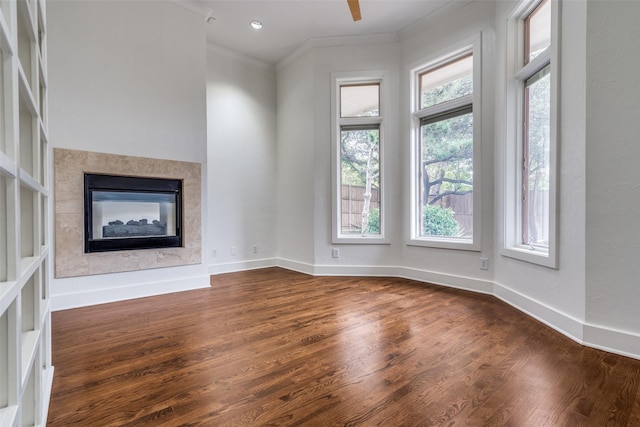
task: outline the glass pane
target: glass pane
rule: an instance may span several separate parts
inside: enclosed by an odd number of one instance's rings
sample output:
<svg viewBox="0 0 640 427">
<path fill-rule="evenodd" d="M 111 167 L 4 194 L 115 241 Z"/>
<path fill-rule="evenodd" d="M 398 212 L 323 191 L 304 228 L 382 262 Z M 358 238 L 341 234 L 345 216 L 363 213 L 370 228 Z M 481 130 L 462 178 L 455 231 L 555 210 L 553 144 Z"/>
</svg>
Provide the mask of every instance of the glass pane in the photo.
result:
<svg viewBox="0 0 640 427">
<path fill-rule="evenodd" d="M 379 142 L 380 136 L 378 127 L 371 129 L 342 129 L 341 137 L 341 234 L 380 235 L 381 214 L 380 209 L 380 146 Z"/>
<path fill-rule="evenodd" d="M 550 46 L 551 36 L 551 5 L 549 0 L 543 0 L 540 4 L 525 20 L 525 26 L 526 42 L 525 63 L 529 62 Z"/>
<path fill-rule="evenodd" d="M 549 164 L 550 142 L 550 67 L 546 68 L 526 82 L 525 93 L 525 146 L 524 152 L 526 156 L 523 180 L 524 201 L 523 206 L 523 243 L 537 246 L 548 247 L 549 235 Z"/>
<path fill-rule="evenodd" d="M 342 118 L 353 117 L 372 117 L 379 116 L 380 95 L 379 94 L 379 84 L 368 84 L 366 85 L 349 85 L 340 87 L 340 114 Z"/>
<path fill-rule="evenodd" d="M 445 65 L 420 75 L 420 109 L 425 108 L 458 98 L 464 96 L 472 94 L 473 90 L 473 59 L 472 55 L 468 55 Z"/>
<path fill-rule="evenodd" d="M 471 239 L 473 235 L 473 117 L 471 112 L 457 116 L 422 125 L 421 130 L 420 198 L 420 224 L 421 236 L 438 237 L 451 237 Z"/>
<path fill-rule="evenodd" d="M 176 193 L 147 193 L 108 191 L 92 191 L 92 220 L 93 224 L 92 239 L 108 239 L 138 237 L 169 236 L 176 236 Z"/>
</svg>

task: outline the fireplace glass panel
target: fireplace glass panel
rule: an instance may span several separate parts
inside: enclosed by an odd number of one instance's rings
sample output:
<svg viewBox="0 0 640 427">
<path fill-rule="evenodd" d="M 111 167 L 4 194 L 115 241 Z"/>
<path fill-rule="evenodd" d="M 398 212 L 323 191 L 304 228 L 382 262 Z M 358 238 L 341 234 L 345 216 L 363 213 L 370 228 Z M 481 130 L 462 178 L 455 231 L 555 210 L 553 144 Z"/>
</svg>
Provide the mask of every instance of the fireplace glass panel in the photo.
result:
<svg viewBox="0 0 640 427">
<path fill-rule="evenodd" d="M 147 193 L 135 192 L 105 191 L 94 191 L 92 199 L 92 217 L 93 230 L 92 235 L 93 239 L 112 239 L 136 237 L 153 237 L 176 236 L 176 194 Z"/>
<path fill-rule="evenodd" d="M 182 184 L 180 180 L 156 178 L 85 174 L 85 253 L 122 250 L 182 247 Z"/>
</svg>

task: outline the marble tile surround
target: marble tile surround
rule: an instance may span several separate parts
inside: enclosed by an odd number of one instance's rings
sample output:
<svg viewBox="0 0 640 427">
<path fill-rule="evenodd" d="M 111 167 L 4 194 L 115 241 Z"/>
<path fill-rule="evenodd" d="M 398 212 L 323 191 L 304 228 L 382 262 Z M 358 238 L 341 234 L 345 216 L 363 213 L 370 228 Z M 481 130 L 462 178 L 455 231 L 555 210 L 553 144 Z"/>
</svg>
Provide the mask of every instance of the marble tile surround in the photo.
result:
<svg viewBox="0 0 640 427">
<path fill-rule="evenodd" d="M 142 270 L 156 268 L 198 264 L 202 263 L 201 234 L 201 163 L 195 163 L 118 155 L 54 148 L 55 226 L 55 277 L 60 278 Z M 84 173 L 123 175 L 145 177 L 154 177 L 183 180 L 183 247 L 95 253 L 84 253 L 83 228 L 83 191 Z"/>
</svg>

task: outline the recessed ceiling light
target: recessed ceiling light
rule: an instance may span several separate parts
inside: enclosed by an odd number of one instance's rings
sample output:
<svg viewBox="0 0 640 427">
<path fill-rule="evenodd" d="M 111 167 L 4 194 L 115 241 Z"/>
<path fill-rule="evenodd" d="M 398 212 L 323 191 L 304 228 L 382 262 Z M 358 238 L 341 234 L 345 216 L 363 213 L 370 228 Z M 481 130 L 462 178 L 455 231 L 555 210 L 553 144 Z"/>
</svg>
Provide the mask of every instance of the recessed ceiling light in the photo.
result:
<svg viewBox="0 0 640 427">
<path fill-rule="evenodd" d="M 250 22 L 250 26 L 254 29 L 258 30 L 262 28 L 263 26 L 262 22 L 261 22 L 257 20 L 253 20 Z"/>
</svg>

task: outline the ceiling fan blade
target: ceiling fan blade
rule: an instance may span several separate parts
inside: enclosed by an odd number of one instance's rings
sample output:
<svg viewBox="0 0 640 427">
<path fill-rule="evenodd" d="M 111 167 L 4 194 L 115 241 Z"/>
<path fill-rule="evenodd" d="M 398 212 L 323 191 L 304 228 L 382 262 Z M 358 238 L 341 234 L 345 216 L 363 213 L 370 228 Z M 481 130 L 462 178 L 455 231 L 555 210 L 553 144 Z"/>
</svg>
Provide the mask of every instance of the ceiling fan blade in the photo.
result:
<svg viewBox="0 0 640 427">
<path fill-rule="evenodd" d="M 349 7 L 354 21 L 358 21 L 361 20 L 361 13 L 360 11 L 359 0 L 347 0 L 348 4 Z"/>
</svg>

